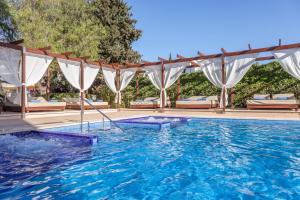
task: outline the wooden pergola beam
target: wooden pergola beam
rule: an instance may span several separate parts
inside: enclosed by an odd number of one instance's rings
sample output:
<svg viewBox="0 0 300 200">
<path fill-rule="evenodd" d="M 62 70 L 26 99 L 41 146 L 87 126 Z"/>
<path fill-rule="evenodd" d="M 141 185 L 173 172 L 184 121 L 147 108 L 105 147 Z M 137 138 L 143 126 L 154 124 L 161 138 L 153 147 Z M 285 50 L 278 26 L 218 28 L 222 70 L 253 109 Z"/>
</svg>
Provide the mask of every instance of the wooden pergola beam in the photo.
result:
<svg viewBox="0 0 300 200">
<path fill-rule="evenodd" d="M 201 66 L 197 63 L 193 61 L 191 61 L 192 66 L 195 67 L 199 67 Z M 177 54 L 176 57 L 180 59 L 183 59 L 186 58 L 181 55 Z"/>
<path fill-rule="evenodd" d="M 169 61 L 167 59 L 160 57 L 158 57 L 158 60 L 161 61 Z"/>
<path fill-rule="evenodd" d="M 47 51 L 51 50 L 51 46 L 46 46 L 48 47 L 38 48 L 38 49 L 42 51 Z"/>
</svg>

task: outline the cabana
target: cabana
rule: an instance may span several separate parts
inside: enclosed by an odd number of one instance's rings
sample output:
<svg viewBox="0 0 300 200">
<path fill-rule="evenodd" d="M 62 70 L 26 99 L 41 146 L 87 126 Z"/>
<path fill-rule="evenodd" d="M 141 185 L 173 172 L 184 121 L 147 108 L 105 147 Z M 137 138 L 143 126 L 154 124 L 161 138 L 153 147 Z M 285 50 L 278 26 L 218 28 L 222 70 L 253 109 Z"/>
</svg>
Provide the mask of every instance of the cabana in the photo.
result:
<svg viewBox="0 0 300 200">
<path fill-rule="evenodd" d="M 300 79 L 300 43 L 285 45 L 280 44 L 277 46 L 262 48 L 252 49 L 250 45 L 248 50 L 232 52 L 228 52 L 222 48 L 222 53 L 209 55 L 200 54 L 196 57 L 184 58 L 183 57 L 173 60 L 163 60 L 156 62 L 147 62 L 140 64 L 132 64 L 128 63 L 124 65 L 118 64 L 105 64 L 101 62 L 88 61 L 86 57 L 82 58 L 72 58 L 67 54 L 55 54 L 43 49 L 36 49 L 26 48 L 13 44 L 0 43 L 1 49 L 1 54 L 0 61 L 1 67 L 0 76 L 5 78 L 7 82 L 12 83 L 22 88 L 21 93 L 21 103 L 23 117 L 26 110 L 26 87 L 37 82 L 44 74 L 51 60 L 54 58 L 58 59 L 59 65 L 67 80 L 76 88 L 80 90 L 82 114 L 84 107 L 84 91 L 88 89 L 92 84 L 100 68 L 101 68 L 107 85 L 116 95 L 117 108 L 121 102 L 121 92 L 129 83 L 137 72 L 141 72 L 146 73 L 153 85 L 160 91 L 159 108 L 164 109 L 167 104 L 167 99 L 166 90 L 179 79 L 185 68 L 190 67 L 200 67 L 210 82 L 221 89 L 219 106 L 224 112 L 228 102 L 228 98 L 227 89 L 233 90 L 234 86 L 240 81 L 250 68 L 253 63 L 257 61 L 276 59 L 280 62 L 284 70 L 298 79 Z M 271 52 L 272 56 L 258 57 L 261 52 Z M 31 65 L 26 62 L 33 63 L 33 59 L 42 63 L 37 65 Z M 233 105 L 233 92 L 231 92 L 231 102 Z M 298 108 L 298 101 L 293 105 Z M 180 84 L 177 90 L 180 95 Z M 21 62 L 21 70 L 15 70 L 20 68 L 19 62 Z M 41 65 L 43 67 L 36 67 Z"/>
</svg>

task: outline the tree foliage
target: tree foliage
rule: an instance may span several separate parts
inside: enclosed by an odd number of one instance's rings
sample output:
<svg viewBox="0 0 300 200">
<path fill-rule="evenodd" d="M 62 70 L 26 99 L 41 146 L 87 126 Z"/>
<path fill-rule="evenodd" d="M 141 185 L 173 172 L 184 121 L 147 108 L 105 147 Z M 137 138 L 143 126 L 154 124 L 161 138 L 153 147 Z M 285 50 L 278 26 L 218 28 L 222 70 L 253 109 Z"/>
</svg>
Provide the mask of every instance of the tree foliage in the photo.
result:
<svg viewBox="0 0 300 200">
<path fill-rule="evenodd" d="M 90 58 L 96 60 L 100 59 L 114 63 L 135 62 L 139 60 L 140 56 L 137 52 L 132 49 L 132 43 L 138 39 L 141 35 L 141 31 L 135 28 L 136 20 L 132 19 L 130 8 L 123 0 L 48 0 L 7 0 L 9 7 L 9 13 L 14 20 L 14 28 L 24 40 L 26 46 L 38 48 L 47 46 L 51 46 L 53 51 L 59 53 L 70 51 L 75 52 L 75 56 L 90 56 Z M 54 62 L 51 66 L 51 92 L 56 93 L 65 91 L 76 92 L 67 82 L 59 70 L 58 64 Z M 112 102 L 114 95 L 105 84 L 102 75 L 99 74 L 93 86 L 89 91 L 101 98 Z"/>
<path fill-rule="evenodd" d="M 7 42 L 12 41 L 17 37 L 15 29 L 13 25 L 14 23 L 13 18 L 9 10 L 9 6 L 8 6 L 6 1 L 4 0 L 0 0 L 0 41 L 5 41 L 3 42 L 9 41 Z"/>
</svg>

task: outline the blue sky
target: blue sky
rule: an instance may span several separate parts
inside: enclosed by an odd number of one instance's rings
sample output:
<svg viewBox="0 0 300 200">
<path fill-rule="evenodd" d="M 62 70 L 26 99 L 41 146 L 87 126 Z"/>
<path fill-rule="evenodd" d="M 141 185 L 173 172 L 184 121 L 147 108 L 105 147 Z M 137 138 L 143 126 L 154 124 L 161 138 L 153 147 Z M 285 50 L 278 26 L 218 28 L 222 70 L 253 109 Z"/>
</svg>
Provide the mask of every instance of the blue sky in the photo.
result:
<svg viewBox="0 0 300 200">
<path fill-rule="evenodd" d="M 215 53 L 219 53 L 222 47 L 229 51 L 233 51 L 246 49 L 249 42 L 253 48 L 270 46 L 278 44 L 278 38 L 281 38 L 283 44 L 300 42 L 300 0 L 125 0 L 132 8 L 133 17 L 138 20 L 136 27 L 143 31 L 143 35 L 138 41 L 134 43 L 133 48 L 137 50 L 142 54 L 142 58 L 149 61 L 156 61 L 158 56 L 168 58 L 170 53 L 174 59 L 177 53 L 187 56 L 195 56 L 198 50 L 206 54 Z"/>
</svg>

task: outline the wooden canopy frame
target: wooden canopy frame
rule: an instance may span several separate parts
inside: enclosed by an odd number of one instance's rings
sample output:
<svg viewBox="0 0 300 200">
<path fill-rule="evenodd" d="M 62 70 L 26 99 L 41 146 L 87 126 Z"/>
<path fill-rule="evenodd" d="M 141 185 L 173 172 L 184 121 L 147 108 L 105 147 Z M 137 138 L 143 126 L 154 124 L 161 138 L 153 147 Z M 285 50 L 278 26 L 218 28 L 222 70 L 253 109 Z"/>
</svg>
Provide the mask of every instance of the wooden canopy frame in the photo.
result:
<svg viewBox="0 0 300 200">
<path fill-rule="evenodd" d="M 145 61 L 142 63 L 135 63 L 117 64 L 119 63 L 109 64 L 105 63 L 100 60 L 98 61 L 92 61 L 87 59 L 90 57 L 69 57 L 74 52 L 66 52 L 61 54 L 50 52 L 51 47 L 37 48 L 26 48 L 22 46 L 23 40 L 20 40 L 9 43 L 0 42 L 0 46 L 13 49 L 20 50 L 22 54 L 22 78 L 21 76 L 22 90 L 21 104 L 22 110 L 22 118 L 26 117 L 25 116 L 25 93 L 26 89 L 25 76 L 26 72 L 25 61 L 26 58 L 25 53 L 27 52 L 39 55 L 50 56 L 54 58 L 64 59 L 72 61 L 80 62 L 80 81 L 81 89 L 80 91 L 81 97 L 84 97 L 83 89 L 84 77 L 83 63 L 91 64 L 100 68 L 103 66 L 117 70 L 116 71 L 116 84 L 118 88 L 120 84 L 120 69 L 137 68 L 137 73 L 142 72 L 144 67 L 155 65 L 161 65 L 162 77 L 162 88 L 164 88 L 164 77 L 165 69 L 164 65 L 169 64 L 183 62 L 191 62 L 192 65 L 188 67 L 198 67 L 197 63 L 194 62 L 194 60 L 204 60 L 217 58 L 221 58 L 222 74 L 222 81 L 225 85 L 226 70 L 225 72 L 225 57 L 236 56 L 257 53 L 267 52 L 279 50 L 283 50 L 296 48 L 300 48 L 300 43 L 296 43 L 284 45 L 281 44 L 281 39 L 279 39 L 279 44 L 275 46 L 260 48 L 253 49 L 249 43 L 247 50 L 228 52 L 223 48 L 221 48 L 221 53 L 206 55 L 198 51 L 198 55 L 194 57 L 189 57 L 187 58 L 177 54 L 177 59 L 171 60 L 167 60 L 159 57 L 159 61 L 153 62 L 149 62 Z M 276 59 L 273 56 L 256 57 L 256 61 L 260 61 Z M 178 94 L 178 98 L 180 95 L 180 81 L 179 79 L 177 88 Z M 223 109 L 225 112 L 225 93 L 223 92 Z M 136 85 L 138 93 L 138 79 Z M 164 94 L 163 96 L 163 109 L 164 107 Z M 116 104 L 119 105 L 120 101 Z M 46 87 L 49 87 L 48 83 Z M 80 103 L 83 105 L 83 102 Z"/>
</svg>

